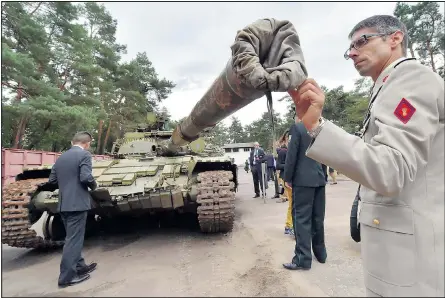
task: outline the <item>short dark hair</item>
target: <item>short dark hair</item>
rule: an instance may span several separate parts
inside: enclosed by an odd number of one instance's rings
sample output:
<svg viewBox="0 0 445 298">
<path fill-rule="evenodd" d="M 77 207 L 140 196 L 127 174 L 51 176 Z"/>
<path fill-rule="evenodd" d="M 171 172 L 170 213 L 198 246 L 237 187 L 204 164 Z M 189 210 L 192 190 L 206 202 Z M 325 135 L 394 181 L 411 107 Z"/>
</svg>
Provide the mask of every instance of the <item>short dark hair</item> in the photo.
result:
<svg viewBox="0 0 445 298">
<path fill-rule="evenodd" d="M 408 40 L 409 38 L 405 24 L 395 17 L 390 15 L 375 15 L 361 21 L 357 24 L 354 27 L 349 34 L 349 39 L 351 39 L 353 34 L 357 31 L 361 29 L 367 28 L 371 28 L 376 29 L 377 33 L 384 34 L 391 34 L 398 30 L 404 33 L 404 37 L 401 44 L 402 48 L 403 55 L 407 56 Z"/>
<path fill-rule="evenodd" d="M 86 131 L 82 131 L 75 134 L 72 140 L 72 143 L 75 144 L 80 143 L 85 144 L 92 141 L 92 137 L 90 133 Z"/>
</svg>

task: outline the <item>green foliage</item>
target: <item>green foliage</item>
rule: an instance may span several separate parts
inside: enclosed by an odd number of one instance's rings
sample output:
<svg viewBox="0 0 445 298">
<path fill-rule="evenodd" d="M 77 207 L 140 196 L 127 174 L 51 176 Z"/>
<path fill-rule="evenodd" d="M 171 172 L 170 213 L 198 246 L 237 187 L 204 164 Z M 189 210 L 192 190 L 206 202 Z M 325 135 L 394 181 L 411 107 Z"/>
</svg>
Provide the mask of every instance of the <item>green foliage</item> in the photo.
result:
<svg viewBox="0 0 445 298">
<path fill-rule="evenodd" d="M 227 143 L 244 143 L 247 138 L 247 134 L 244 129 L 241 122 L 240 121 L 237 117 L 233 116 L 231 119 L 232 121 L 230 127 L 229 125 L 228 134 L 228 139 L 229 139 Z"/>
<path fill-rule="evenodd" d="M 394 15 L 402 20 L 405 24 L 407 28 L 409 39 L 408 47 L 412 57 L 418 58 L 421 63 L 430 67 L 444 78 L 445 46 L 445 31 L 444 16 L 441 12 L 440 7 L 438 2 L 424 2 L 412 3 L 398 2 L 394 11 Z"/>
<path fill-rule="evenodd" d="M 116 138 L 122 135 L 124 129 L 133 123 L 143 121 L 147 112 L 155 110 L 158 104 L 169 95 L 175 84 L 164 78 L 160 78 L 146 53 L 138 53 L 136 57 L 128 62 L 122 62 L 121 57 L 126 51 L 126 46 L 116 43 L 117 23 L 103 5 L 93 2 L 76 3 L 68 2 L 5 2 L 2 6 L 2 128 L 2 146 L 19 148 L 58 151 L 69 148 L 72 135 L 78 130 L 88 130 L 94 134 L 96 153 L 102 153 L 108 149 Z"/>
<path fill-rule="evenodd" d="M 212 129 L 208 135 L 208 139 L 210 139 L 213 144 L 217 146 L 224 146 L 224 144 L 229 143 L 228 141 L 229 137 L 228 128 L 223 122 L 220 122 Z"/>
</svg>

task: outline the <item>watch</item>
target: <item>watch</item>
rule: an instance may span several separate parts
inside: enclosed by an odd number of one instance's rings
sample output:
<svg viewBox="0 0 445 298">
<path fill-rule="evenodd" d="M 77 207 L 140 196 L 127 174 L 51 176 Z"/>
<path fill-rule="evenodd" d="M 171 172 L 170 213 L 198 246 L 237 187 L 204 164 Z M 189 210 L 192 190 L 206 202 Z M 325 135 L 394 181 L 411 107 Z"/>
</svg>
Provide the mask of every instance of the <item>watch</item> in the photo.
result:
<svg viewBox="0 0 445 298">
<path fill-rule="evenodd" d="M 324 118 L 322 117 L 320 117 L 319 122 L 319 124 L 315 129 L 308 131 L 308 133 L 311 137 L 312 138 L 316 138 L 320 132 L 325 122 L 326 122 Z"/>
</svg>

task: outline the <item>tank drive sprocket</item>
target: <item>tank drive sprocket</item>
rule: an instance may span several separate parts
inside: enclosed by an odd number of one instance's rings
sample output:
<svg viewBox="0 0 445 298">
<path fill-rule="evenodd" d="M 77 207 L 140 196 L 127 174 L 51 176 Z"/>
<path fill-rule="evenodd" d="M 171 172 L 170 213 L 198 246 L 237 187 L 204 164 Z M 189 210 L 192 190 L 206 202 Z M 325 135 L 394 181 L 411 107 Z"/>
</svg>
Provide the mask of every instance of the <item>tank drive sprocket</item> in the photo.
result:
<svg viewBox="0 0 445 298">
<path fill-rule="evenodd" d="M 197 212 L 201 231 L 207 233 L 230 232 L 233 227 L 235 213 L 234 212 L 234 203 L 235 195 L 234 191 L 235 185 L 232 172 L 228 171 L 206 171 L 198 174 L 197 180 L 198 182 L 197 189 L 198 193 L 197 198 L 197 203 L 199 204 Z"/>
<path fill-rule="evenodd" d="M 31 200 L 33 195 L 37 189 L 39 184 L 47 182 L 49 179 L 30 179 L 26 180 L 21 180 L 9 183 L 3 187 L 2 196 L 2 243 L 13 247 L 24 248 L 31 248 L 38 249 L 53 248 L 63 246 L 64 241 L 45 240 L 41 236 L 37 236 L 37 233 L 31 229 L 31 223 L 29 217 L 29 211 L 27 206 Z"/>
</svg>

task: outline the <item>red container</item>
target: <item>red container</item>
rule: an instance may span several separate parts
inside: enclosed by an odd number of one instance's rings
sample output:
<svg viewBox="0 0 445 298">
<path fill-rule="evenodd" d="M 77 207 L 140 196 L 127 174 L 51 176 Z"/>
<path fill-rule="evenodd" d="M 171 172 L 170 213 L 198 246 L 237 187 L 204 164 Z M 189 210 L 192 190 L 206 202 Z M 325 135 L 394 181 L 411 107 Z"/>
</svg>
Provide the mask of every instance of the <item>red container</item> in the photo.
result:
<svg viewBox="0 0 445 298">
<path fill-rule="evenodd" d="M 56 160 L 62 153 L 58 152 L 36 151 L 32 150 L 12 149 L 6 148 L 2 148 L 1 165 L 1 181 L 2 185 L 15 181 L 15 176 L 22 172 L 23 167 L 36 166 L 40 166 L 48 164 L 54 164 Z M 106 155 L 93 155 L 93 159 L 100 160 L 112 158 Z"/>
</svg>

